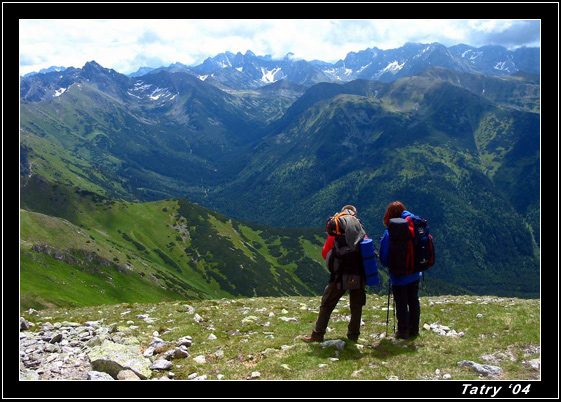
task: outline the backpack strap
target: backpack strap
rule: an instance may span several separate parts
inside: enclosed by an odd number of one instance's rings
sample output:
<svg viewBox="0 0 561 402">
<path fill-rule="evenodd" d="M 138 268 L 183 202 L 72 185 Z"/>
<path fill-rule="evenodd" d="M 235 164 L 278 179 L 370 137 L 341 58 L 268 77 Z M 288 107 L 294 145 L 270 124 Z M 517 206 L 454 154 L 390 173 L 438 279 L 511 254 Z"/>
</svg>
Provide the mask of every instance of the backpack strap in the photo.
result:
<svg viewBox="0 0 561 402">
<path fill-rule="evenodd" d="M 407 255 L 406 265 L 411 272 L 411 274 L 415 264 L 414 248 L 415 236 L 414 223 L 412 219 L 408 216 L 405 218 L 408 222 L 408 227 L 411 237 L 411 241 L 409 241 L 408 246 L 408 250 L 409 248 Z"/>
<path fill-rule="evenodd" d="M 343 213 L 339 213 L 341 214 L 337 214 L 334 218 L 336 226 L 336 235 L 345 235 L 345 234 L 340 232 L 339 226 L 339 222 L 338 218 L 344 215 Z"/>
<path fill-rule="evenodd" d="M 352 218 L 359 219 L 354 215 L 352 215 L 345 212 L 341 212 L 337 214 L 331 219 L 335 220 L 336 227 L 336 231 L 335 234 L 337 235 L 344 236 L 345 234 L 346 233 L 341 233 L 339 227 L 339 222 L 338 218 L 345 216 L 354 217 Z"/>
</svg>

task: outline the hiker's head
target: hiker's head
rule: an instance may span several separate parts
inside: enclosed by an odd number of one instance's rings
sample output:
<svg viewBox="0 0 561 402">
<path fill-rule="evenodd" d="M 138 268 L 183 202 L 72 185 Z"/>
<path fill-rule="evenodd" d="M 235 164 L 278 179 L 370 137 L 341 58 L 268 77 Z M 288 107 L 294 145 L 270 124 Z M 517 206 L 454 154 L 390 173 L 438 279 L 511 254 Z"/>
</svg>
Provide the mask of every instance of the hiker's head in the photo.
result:
<svg viewBox="0 0 561 402">
<path fill-rule="evenodd" d="M 390 203 L 387 208 L 384 217 L 383 222 L 385 226 L 389 226 L 389 220 L 395 218 L 400 218 L 402 213 L 406 208 L 402 202 L 398 201 L 393 201 L 395 202 Z"/>
<path fill-rule="evenodd" d="M 341 210 L 341 212 L 343 212 L 348 211 L 346 212 L 352 215 L 356 215 L 357 213 L 357 208 L 352 205 L 345 205 Z"/>
</svg>

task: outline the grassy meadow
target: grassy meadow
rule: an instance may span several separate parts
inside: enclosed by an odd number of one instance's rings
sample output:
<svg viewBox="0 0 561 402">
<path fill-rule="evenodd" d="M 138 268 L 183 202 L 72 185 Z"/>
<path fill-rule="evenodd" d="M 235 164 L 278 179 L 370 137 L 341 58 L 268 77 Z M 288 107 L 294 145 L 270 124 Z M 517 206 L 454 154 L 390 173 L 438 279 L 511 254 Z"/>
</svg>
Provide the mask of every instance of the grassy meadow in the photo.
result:
<svg viewBox="0 0 561 402">
<path fill-rule="evenodd" d="M 357 343 L 349 342 L 345 335 L 350 312 L 347 296 L 343 297 L 332 315 L 325 340 L 344 340 L 344 348 L 304 343 L 301 338 L 310 334 L 319 309 L 320 297 L 263 297 L 207 300 L 188 300 L 154 303 L 132 303 L 74 308 L 44 309 L 32 315 L 22 312 L 23 316 L 36 324 L 35 328 L 46 322 L 102 320 L 104 325 L 114 325 L 130 337 L 136 337 L 145 350 L 157 330 L 159 338 L 170 342 L 188 335 L 193 339 L 188 358 L 172 360 L 174 379 L 185 380 L 200 377 L 209 380 L 471 380 L 487 379 L 472 369 L 458 366 L 458 361 L 467 360 L 498 366 L 503 370 L 499 380 L 539 380 L 539 372 L 522 362 L 538 358 L 540 341 L 539 300 L 474 296 L 421 297 L 421 325 L 444 325 L 464 335 L 445 336 L 422 328 L 418 338 L 397 341 L 393 337 L 393 310 L 390 310 L 389 333 L 386 337 L 387 298 L 369 294 L 364 308 L 362 332 Z M 150 321 L 137 317 L 149 315 Z M 154 377 L 168 375 L 156 373 Z M 199 356 L 206 357 L 202 363 Z"/>
</svg>

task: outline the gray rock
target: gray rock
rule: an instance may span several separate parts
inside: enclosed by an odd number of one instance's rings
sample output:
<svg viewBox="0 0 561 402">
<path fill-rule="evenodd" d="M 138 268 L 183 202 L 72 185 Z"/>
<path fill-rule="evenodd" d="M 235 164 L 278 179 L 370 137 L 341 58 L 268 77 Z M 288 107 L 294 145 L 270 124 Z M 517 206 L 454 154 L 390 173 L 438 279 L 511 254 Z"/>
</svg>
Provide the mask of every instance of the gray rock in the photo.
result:
<svg viewBox="0 0 561 402">
<path fill-rule="evenodd" d="M 85 345 L 89 347 L 97 346 L 102 344 L 104 340 L 108 339 L 108 335 L 104 334 L 100 335 L 97 335 L 93 337 L 85 342 Z"/>
<path fill-rule="evenodd" d="M 203 355 L 199 355 L 192 359 L 197 363 L 202 364 L 204 364 L 206 363 L 206 357 Z"/>
<path fill-rule="evenodd" d="M 63 334 L 61 333 L 57 333 L 50 338 L 49 343 L 53 344 L 61 342 L 63 338 Z"/>
<path fill-rule="evenodd" d="M 149 360 L 143 357 L 140 353 L 140 349 L 138 345 L 125 345 L 105 340 L 101 345 L 93 347 L 88 354 L 92 368 L 96 371 L 106 372 L 116 379 L 118 372 L 128 368 L 137 374 L 141 379 L 145 379 L 151 376 Z"/>
<path fill-rule="evenodd" d="M 345 342 L 342 340 L 338 339 L 336 340 L 330 340 L 320 343 L 320 347 L 321 346 L 324 348 L 330 346 L 335 346 L 337 349 L 342 350 L 345 346 Z"/>
<path fill-rule="evenodd" d="M 94 371 L 89 371 L 87 374 L 87 378 L 88 380 L 97 381 L 112 381 L 115 379 L 110 375 L 104 372 Z"/>
<path fill-rule="evenodd" d="M 540 354 L 541 352 L 541 347 L 538 345 L 528 345 L 527 347 L 523 348 L 524 353 L 524 357 L 528 357 L 535 354 Z"/>
<path fill-rule="evenodd" d="M 21 381 L 34 380 L 38 380 L 40 379 L 39 375 L 36 371 L 30 370 L 26 368 L 23 362 L 20 362 L 19 375 L 19 380 Z"/>
<path fill-rule="evenodd" d="M 246 379 L 253 379 L 258 378 L 260 377 L 260 373 L 259 371 L 255 371 L 253 372 L 252 372 L 250 376 Z"/>
<path fill-rule="evenodd" d="M 502 374 L 502 369 L 497 366 L 493 366 L 485 364 L 481 364 L 471 361 L 464 360 L 457 363 L 459 367 L 469 367 L 473 369 L 479 373 L 487 377 L 492 378 L 496 378 Z"/>
<path fill-rule="evenodd" d="M 163 356 L 167 359 L 177 359 L 189 357 L 189 353 L 187 348 L 184 346 L 180 346 L 168 351 Z"/>
<path fill-rule="evenodd" d="M 60 324 L 64 327 L 70 327 L 75 328 L 80 326 L 80 324 L 75 322 L 64 321 Z"/>
<path fill-rule="evenodd" d="M 59 347 L 56 345 L 49 343 L 45 345 L 45 351 L 51 353 L 59 352 Z"/>
<path fill-rule="evenodd" d="M 183 346 L 190 347 L 192 344 L 192 337 L 190 336 L 185 336 L 181 338 L 179 338 L 176 342 L 176 344 L 179 346 Z"/>
<path fill-rule="evenodd" d="M 173 364 L 167 360 L 163 359 L 159 359 L 155 361 L 154 361 L 150 367 L 150 369 L 155 370 L 169 370 L 172 368 Z"/>
<path fill-rule="evenodd" d="M 516 358 L 511 350 L 508 350 L 504 352 L 502 351 L 497 351 L 493 353 L 489 354 L 482 355 L 481 354 L 480 359 L 489 364 L 497 364 L 506 361 L 512 361 L 512 362 L 516 361 Z"/>
<path fill-rule="evenodd" d="M 41 330 L 44 331 L 51 331 L 55 328 L 53 324 L 49 322 L 45 322 L 41 327 Z"/>
<path fill-rule="evenodd" d="M 541 367 L 541 360 L 539 359 L 531 359 L 533 360 L 525 361 L 522 364 L 530 366 L 533 369 L 537 371 L 539 371 Z"/>
<path fill-rule="evenodd" d="M 149 348 L 153 348 L 155 350 L 159 348 L 162 348 L 169 344 L 169 342 L 165 341 L 160 338 L 156 337 L 153 337 L 153 338 L 149 345 Z"/>
<path fill-rule="evenodd" d="M 33 326 L 34 325 L 22 317 L 20 317 L 20 331 L 25 330 L 27 330 Z"/>
<path fill-rule="evenodd" d="M 132 370 L 122 370 L 117 374 L 117 378 L 118 380 L 139 381 L 142 379 L 136 375 Z"/>
</svg>

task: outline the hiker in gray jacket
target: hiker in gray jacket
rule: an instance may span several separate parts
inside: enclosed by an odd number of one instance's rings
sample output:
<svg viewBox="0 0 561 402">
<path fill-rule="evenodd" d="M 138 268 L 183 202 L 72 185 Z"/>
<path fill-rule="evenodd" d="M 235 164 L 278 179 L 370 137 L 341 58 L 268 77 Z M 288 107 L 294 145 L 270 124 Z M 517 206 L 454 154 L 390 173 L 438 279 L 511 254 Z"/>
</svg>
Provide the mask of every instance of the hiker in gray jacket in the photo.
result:
<svg viewBox="0 0 561 402">
<path fill-rule="evenodd" d="M 358 218 L 356 207 L 347 204 L 340 212 L 326 222 L 328 237 L 323 247 L 322 254 L 326 261 L 330 274 L 329 282 L 324 291 L 318 317 L 310 337 L 303 338 L 303 342 L 322 342 L 324 337 L 331 314 L 340 299 L 348 290 L 350 294 L 350 301 L 351 319 L 348 326 L 347 337 L 350 341 L 357 342 L 360 332 L 362 309 L 366 302 L 366 286 L 364 270 L 359 245 L 360 241 L 366 237 L 366 233 L 362 224 Z"/>
</svg>

